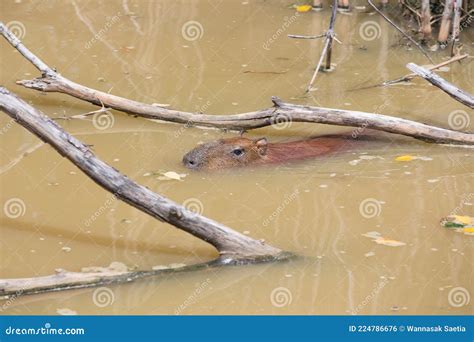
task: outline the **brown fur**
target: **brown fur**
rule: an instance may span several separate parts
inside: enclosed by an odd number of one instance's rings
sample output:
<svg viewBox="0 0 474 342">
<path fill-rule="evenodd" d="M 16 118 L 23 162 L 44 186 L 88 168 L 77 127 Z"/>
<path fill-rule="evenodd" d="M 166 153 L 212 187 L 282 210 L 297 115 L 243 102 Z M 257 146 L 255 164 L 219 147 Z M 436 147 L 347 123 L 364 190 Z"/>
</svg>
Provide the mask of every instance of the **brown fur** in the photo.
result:
<svg viewBox="0 0 474 342">
<path fill-rule="evenodd" d="M 266 138 L 254 139 L 256 140 L 241 137 L 226 139 L 222 139 L 201 145 L 188 152 L 183 158 L 183 162 L 186 167 L 193 169 L 199 169 L 215 170 L 227 168 L 240 167 L 252 165 L 274 164 L 307 159 L 334 153 L 338 151 L 349 149 L 352 145 L 350 136 L 323 136 L 304 140 L 279 143 L 268 143 Z"/>
</svg>

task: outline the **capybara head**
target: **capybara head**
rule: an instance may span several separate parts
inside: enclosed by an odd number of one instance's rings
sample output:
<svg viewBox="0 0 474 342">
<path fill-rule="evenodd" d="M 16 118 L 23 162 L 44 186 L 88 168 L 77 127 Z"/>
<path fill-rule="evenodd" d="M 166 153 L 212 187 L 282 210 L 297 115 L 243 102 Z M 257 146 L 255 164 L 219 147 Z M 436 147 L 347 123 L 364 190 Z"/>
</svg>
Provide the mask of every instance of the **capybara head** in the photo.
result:
<svg viewBox="0 0 474 342">
<path fill-rule="evenodd" d="M 266 138 L 255 139 L 255 140 L 239 137 L 238 138 L 222 139 L 200 145 L 189 152 L 183 157 L 183 163 L 187 168 L 199 170 L 216 170 L 220 169 L 245 166 L 259 161 L 266 156 L 267 142 Z"/>
</svg>

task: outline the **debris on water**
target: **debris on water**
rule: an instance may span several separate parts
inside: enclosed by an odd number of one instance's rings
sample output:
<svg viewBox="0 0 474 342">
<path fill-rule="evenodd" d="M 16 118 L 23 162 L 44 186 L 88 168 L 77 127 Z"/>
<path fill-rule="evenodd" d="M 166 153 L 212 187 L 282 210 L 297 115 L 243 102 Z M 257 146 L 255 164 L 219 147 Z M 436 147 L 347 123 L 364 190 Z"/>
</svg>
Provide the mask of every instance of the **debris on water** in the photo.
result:
<svg viewBox="0 0 474 342">
<path fill-rule="evenodd" d="M 85 267 L 81 268 L 81 272 L 86 273 L 99 273 L 110 272 L 110 271 L 122 273 L 130 271 L 129 270 L 129 269 L 124 263 L 120 262 L 114 261 L 107 267 L 97 266 L 93 266 Z"/>
<path fill-rule="evenodd" d="M 181 181 L 184 179 L 181 179 L 187 176 L 187 174 L 179 174 L 173 171 L 169 171 L 167 172 L 161 173 L 162 176 L 158 177 L 159 180 L 176 180 Z"/>
<path fill-rule="evenodd" d="M 65 246 L 61 248 L 63 251 L 67 253 L 71 252 L 72 248 L 67 246 Z"/>
<path fill-rule="evenodd" d="M 300 13 L 304 13 L 309 11 L 313 8 L 312 7 L 311 5 L 299 5 L 301 6 L 296 6 L 296 11 Z"/>
<path fill-rule="evenodd" d="M 423 156 L 404 155 L 403 155 L 402 155 L 395 158 L 395 161 L 402 162 L 407 162 L 415 160 L 430 161 L 432 160 L 432 158 Z"/>
<path fill-rule="evenodd" d="M 250 234 L 250 231 L 246 230 L 242 232 L 244 233 L 243 234 L 247 235 Z"/>
<path fill-rule="evenodd" d="M 391 311 L 399 311 L 400 309 L 400 307 L 395 305 L 391 307 Z"/>
<path fill-rule="evenodd" d="M 366 257 L 371 257 L 375 255 L 375 253 L 373 252 L 368 252 L 363 255 Z"/>
<path fill-rule="evenodd" d="M 435 183 L 440 181 L 439 177 L 438 179 L 428 179 L 427 182 L 430 183 Z"/>
<path fill-rule="evenodd" d="M 384 238 L 379 232 L 375 231 L 371 231 L 361 235 L 370 238 L 375 242 L 378 244 L 394 247 L 402 246 L 406 245 L 406 243 L 399 241 L 391 239 Z"/>
<path fill-rule="evenodd" d="M 171 268 L 181 268 L 186 266 L 186 264 L 182 263 L 172 263 L 168 265 L 170 269 Z"/>
<path fill-rule="evenodd" d="M 57 308 L 56 311 L 57 314 L 62 315 L 77 315 L 77 312 L 68 308 Z"/>
<path fill-rule="evenodd" d="M 456 232 L 463 233 L 467 235 L 474 235 L 474 218 L 469 216 L 455 215 L 451 215 L 442 219 L 440 223 L 443 227 L 451 229 Z"/>
<path fill-rule="evenodd" d="M 100 77 L 96 79 L 98 80 L 96 81 L 101 82 L 105 82 L 105 79 L 102 77 Z"/>
<path fill-rule="evenodd" d="M 157 266 L 153 266 L 152 269 L 153 270 L 161 270 L 168 269 L 168 267 L 164 265 L 155 265 Z"/>
<path fill-rule="evenodd" d="M 371 160 L 378 159 L 383 160 L 384 158 L 379 156 L 365 155 L 360 155 L 357 159 L 350 161 L 349 162 L 350 165 L 354 166 L 358 164 L 364 160 Z"/>
<path fill-rule="evenodd" d="M 435 252 L 439 250 L 438 249 L 433 247 L 431 248 L 430 249 L 430 250 Z"/>
<path fill-rule="evenodd" d="M 120 222 L 122 223 L 129 224 L 132 222 L 130 219 L 122 219 Z"/>
<path fill-rule="evenodd" d="M 406 245 L 406 243 L 399 241 L 391 239 L 387 239 L 383 237 L 380 237 L 374 240 L 377 244 L 380 244 L 393 247 L 404 246 Z"/>
</svg>

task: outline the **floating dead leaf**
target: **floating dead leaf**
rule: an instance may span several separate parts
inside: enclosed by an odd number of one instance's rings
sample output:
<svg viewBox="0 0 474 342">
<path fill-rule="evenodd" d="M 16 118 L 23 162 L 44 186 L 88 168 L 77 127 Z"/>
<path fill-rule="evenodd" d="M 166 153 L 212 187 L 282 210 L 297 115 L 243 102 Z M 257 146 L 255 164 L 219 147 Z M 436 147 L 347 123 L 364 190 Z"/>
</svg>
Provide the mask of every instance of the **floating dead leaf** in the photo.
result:
<svg viewBox="0 0 474 342">
<path fill-rule="evenodd" d="M 157 178 L 160 180 L 175 180 L 182 181 L 182 178 L 186 177 L 186 174 L 179 174 L 173 171 L 167 171 L 169 172 L 161 173 L 163 175 Z"/>
<path fill-rule="evenodd" d="M 395 161 L 405 162 L 414 160 L 417 158 L 411 155 L 401 155 L 403 156 L 399 156 L 395 158 Z"/>
<path fill-rule="evenodd" d="M 394 247 L 403 246 L 407 244 L 405 243 L 400 241 L 384 238 L 379 232 L 375 231 L 371 231 L 361 235 L 370 238 L 375 242 L 378 244 Z"/>
<path fill-rule="evenodd" d="M 380 237 L 374 240 L 377 244 L 380 244 L 393 247 L 403 246 L 407 244 L 405 243 L 400 241 L 389 239 L 387 239 L 383 237 Z"/>
<path fill-rule="evenodd" d="M 414 160 L 431 161 L 432 159 L 431 157 L 421 156 L 403 155 L 402 155 L 395 158 L 395 161 L 404 162 L 412 161 Z"/>
<path fill-rule="evenodd" d="M 56 313 L 60 315 L 77 315 L 77 312 L 73 310 L 66 308 L 58 308 L 57 310 L 56 308 Z"/>
<path fill-rule="evenodd" d="M 302 13 L 310 11 L 312 8 L 312 6 L 308 5 L 299 5 L 301 6 L 296 6 L 296 11 L 300 13 Z"/>
<path fill-rule="evenodd" d="M 446 228 L 464 228 L 467 226 L 472 226 L 473 224 L 474 219 L 473 218 L 468 216 L 455 215 L 451 215 L 446 217 L 441 220 L 441 225 L 445 227 Z M 471 227 L 466 227 L 469 228 Z"/>
</svg>

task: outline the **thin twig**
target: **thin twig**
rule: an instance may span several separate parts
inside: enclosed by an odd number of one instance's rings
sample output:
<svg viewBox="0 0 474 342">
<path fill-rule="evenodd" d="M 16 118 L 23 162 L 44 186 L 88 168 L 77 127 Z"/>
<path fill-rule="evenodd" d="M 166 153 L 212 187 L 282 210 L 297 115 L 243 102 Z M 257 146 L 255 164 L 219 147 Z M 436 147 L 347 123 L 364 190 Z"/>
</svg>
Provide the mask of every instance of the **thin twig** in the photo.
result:
<svg viewBox="0 0 474 342">
<path fill-rule="evenodd" d="M 325 41 L 323 49 L 320 58 L 307 88 L 306 93 L 310 91 L 316 79 L 324 58 L 327 54 L 329 62 L 330 60 L 330 52 L 332 44 L 332 41 L 334 37 L 334 27 L 337 11 L 338 1 L 334 0 L 332 10 L 329 27 L 325 34 Z"/>
<path fill-rule="evenodd" d="M 310 36 L 304 35 L 287 34 L 288 38 L 301 39 L 314 39 L 321 38 L 326 36 L 326 33 L 322 33 L 324 34 Z"/>
</svg>

